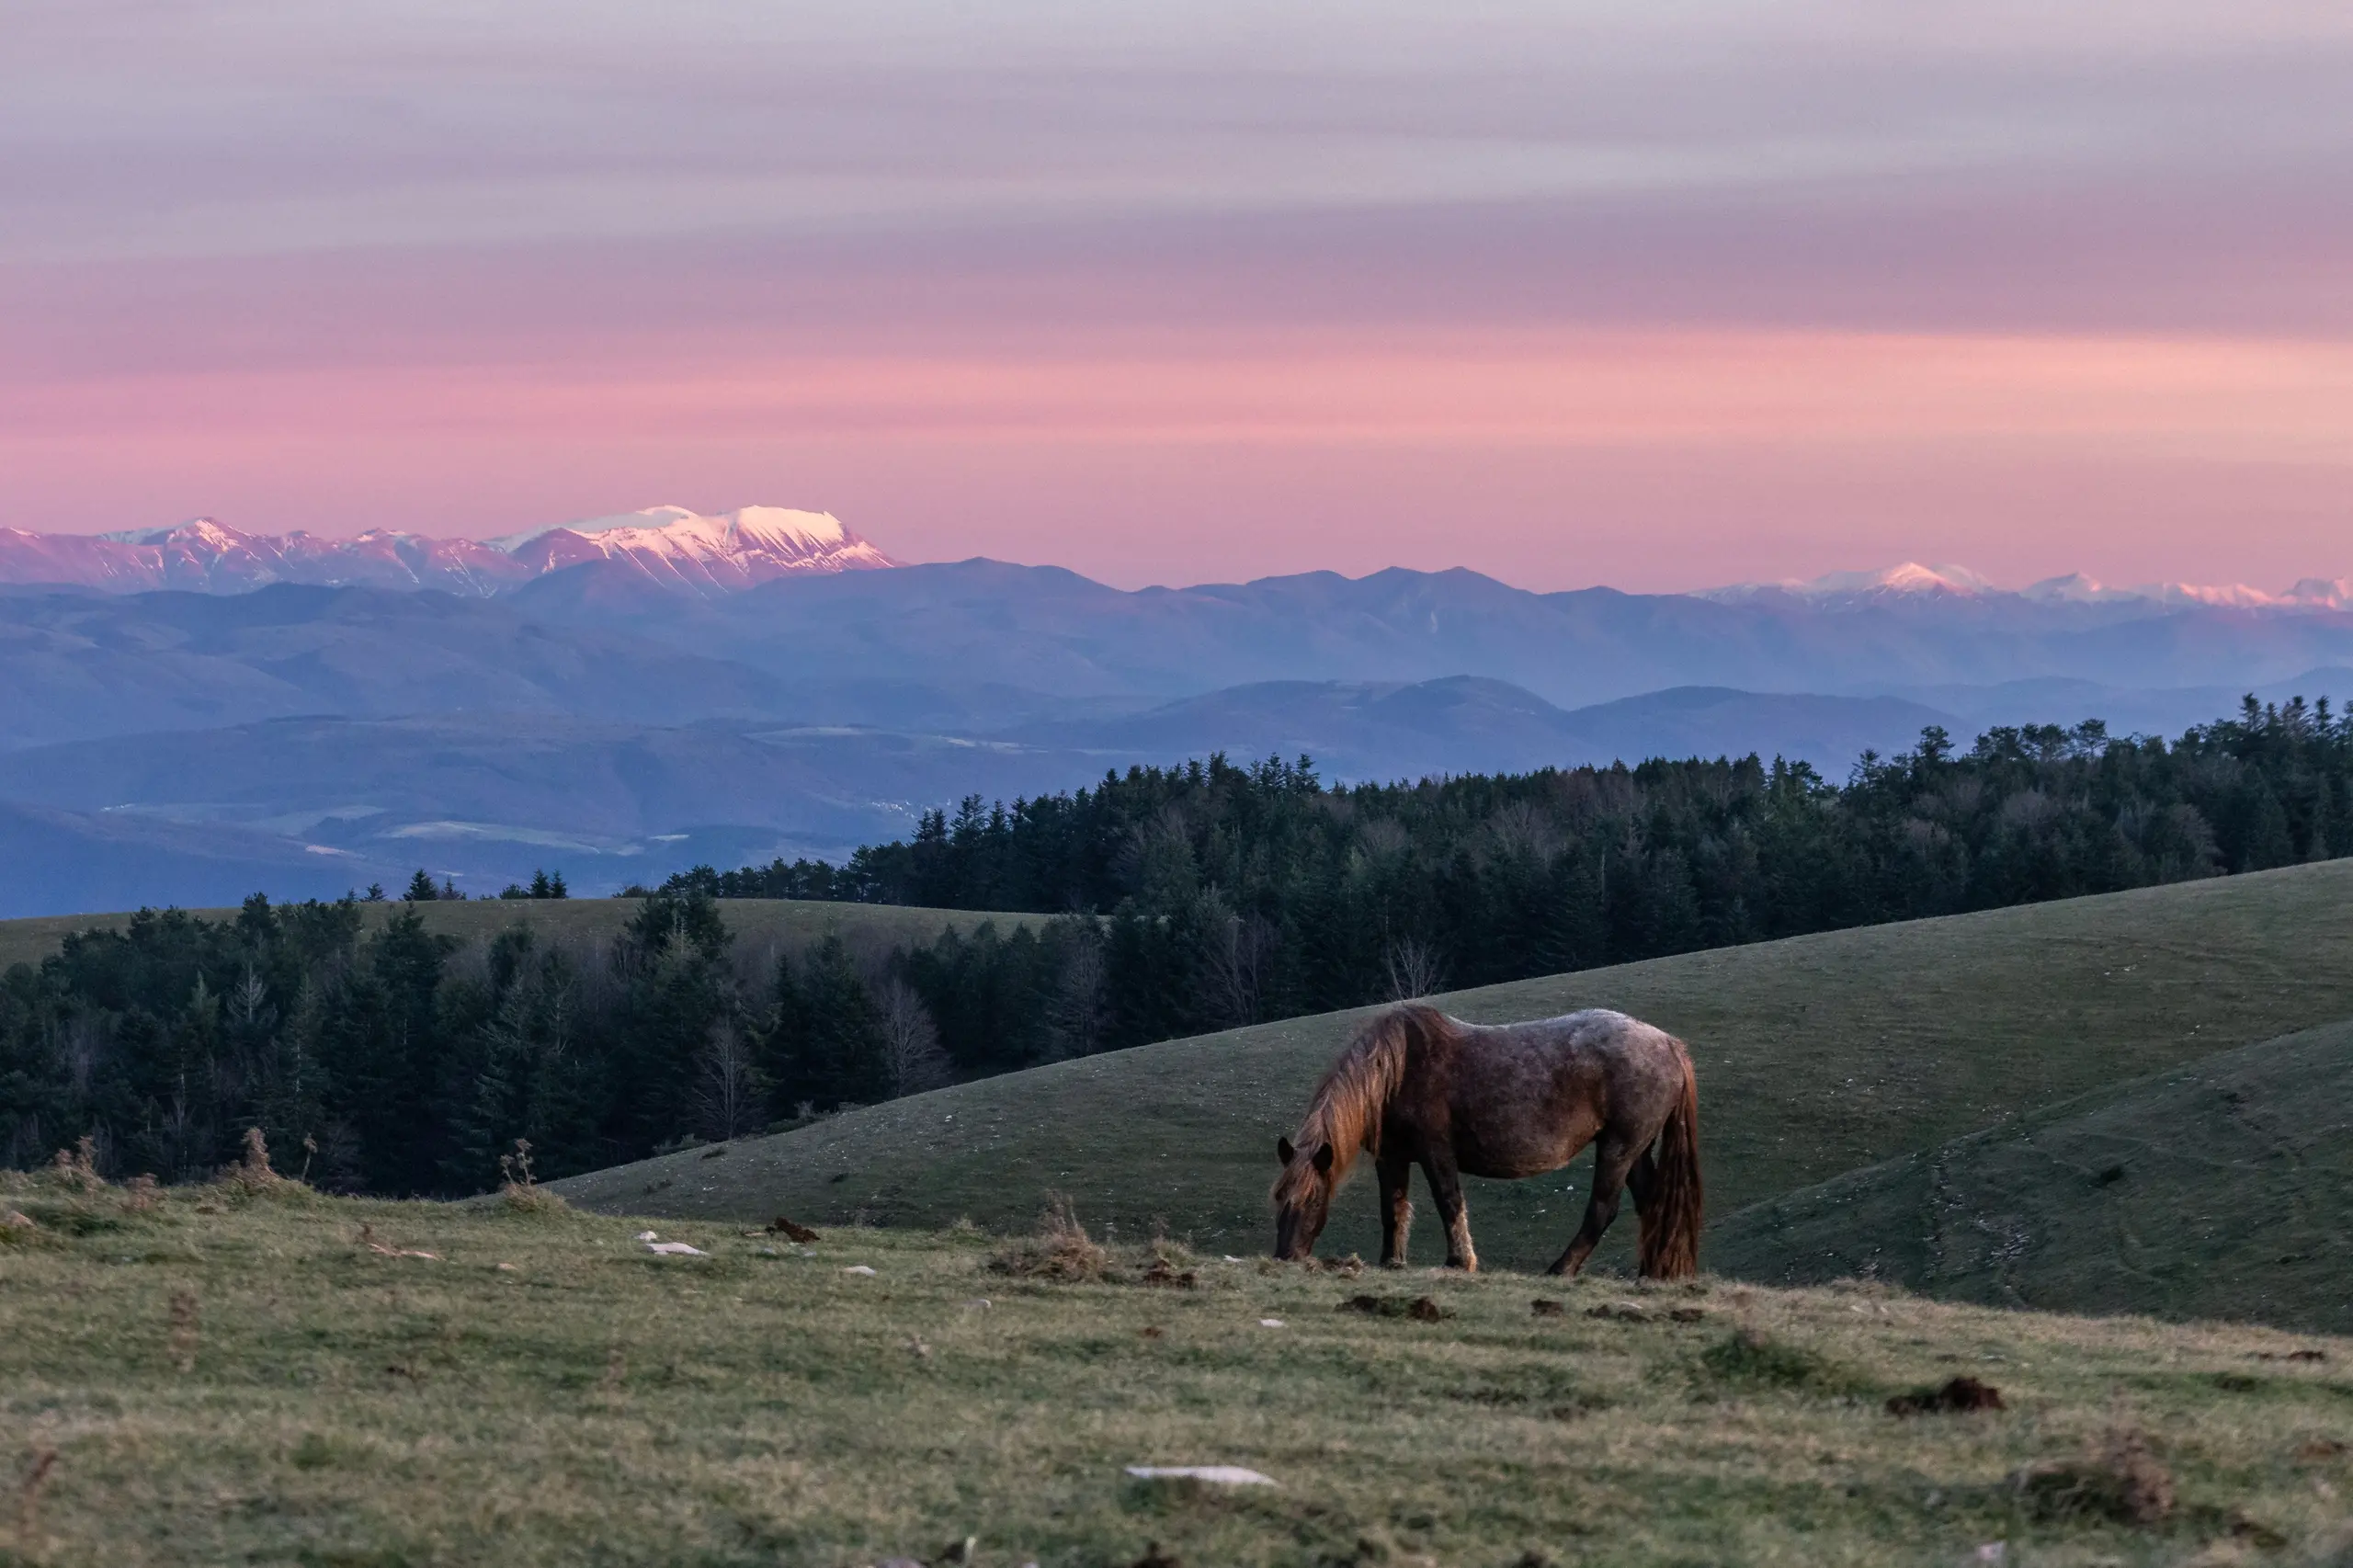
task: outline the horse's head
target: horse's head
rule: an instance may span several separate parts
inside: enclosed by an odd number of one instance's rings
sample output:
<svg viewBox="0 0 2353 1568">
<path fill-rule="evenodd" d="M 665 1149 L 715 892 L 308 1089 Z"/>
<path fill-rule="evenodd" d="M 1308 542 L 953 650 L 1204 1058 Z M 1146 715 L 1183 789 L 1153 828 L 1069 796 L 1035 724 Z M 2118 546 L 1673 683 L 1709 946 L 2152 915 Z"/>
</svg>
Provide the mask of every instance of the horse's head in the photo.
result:
<svg viewBox="0 0 2353 1568">
<path fill-rule="evenodd" d="M 1302 1260 L 1312 1256 L 1314 1245 L 1327 1221 L 1334 1187 L 1335 1151 L 1329 1142 L 1319 1143 L 1311 1153 L 1297 1150 L 1287 1137 L 1278 1141 L 1278 1153 L 1283 1167 L 1272 1192 L 1277 1213 L 1275 1257 L 1285 1260 Z"/>
</svg>

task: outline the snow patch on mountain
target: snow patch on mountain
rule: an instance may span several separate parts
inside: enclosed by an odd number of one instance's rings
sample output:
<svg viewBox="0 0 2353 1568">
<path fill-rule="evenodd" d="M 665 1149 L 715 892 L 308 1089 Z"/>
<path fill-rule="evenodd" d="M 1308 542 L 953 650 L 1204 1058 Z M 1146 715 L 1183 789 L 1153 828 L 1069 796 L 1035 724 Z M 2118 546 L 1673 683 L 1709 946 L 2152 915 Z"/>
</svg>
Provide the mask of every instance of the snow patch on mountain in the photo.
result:
<svg viewBox="0 0 2353 1568">
<path fill-rule="evenodd" d="M 1989 580 L 1967 568 L 1955 565 L 1932 566 L 1908 562 L 1877 571 L 1834 572 L 1815 578 L 1733 585 L 1699 593 L 1694 597 L 1731 602 L 1774 594 L 1808 600 L 1944 596 L 1972 597 L 1997 591 Z"/>
<path fill-rule="evenodd" d="M 1817 604 L 1895 599 L 2014 597 L 2039 604 L 2140 604 L 2233 608 L 2343 610 L 2353 608 L 2353 579 L 2304 578 L 2283 593 L 2273 594 L 2245 585 L 2195 585 L 2178 582 L 2111 586 L 2080 573 L 2040 580 L 2019 590 L 2006 590 L 1966 567 L 1906 562 L 1875 572 L 1836 572 L 1811 579 L 1732 585 L 1693 596 L 1722 602 L 1736 602 L 1777 595 Z"/>
</svg>

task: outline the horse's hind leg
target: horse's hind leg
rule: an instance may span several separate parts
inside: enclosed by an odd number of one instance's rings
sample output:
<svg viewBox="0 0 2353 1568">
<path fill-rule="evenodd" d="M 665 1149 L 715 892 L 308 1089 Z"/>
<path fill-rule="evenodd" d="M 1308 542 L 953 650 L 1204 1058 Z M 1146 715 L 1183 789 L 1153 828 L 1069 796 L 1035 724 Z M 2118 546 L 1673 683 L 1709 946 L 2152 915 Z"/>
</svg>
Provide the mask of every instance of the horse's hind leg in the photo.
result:
<svg viewBox="0 0 2353 1568">
<path fill-rule="evenodd" d="M 1593 1185 L 1583 1223 L 1565 1252 L 1551 1267 L 1550 1273 L 1574 1277 L 1582 1268 L 1616 1217 L 1622 1189 L 1643 1151 L 1613 1131 L 1597 1141 Z M 1645 1171 L 1640 1179 L 1637 1196 L 1638 1205 L 1651 1184 L 1651 1173 Z"/>
<path fill-rule="evenodd" d="M 1475 1273 L 1478 1264 L 1471 1235 L 1463 1191 L 1451 1148 L 1438 1145 L 1426 1151 L 1422 1163 L 1440 1217 L 1446 1227 L 1448 1238 L 1447 1267 Z"/>
<path fill-rule="evenodd" d="M 1385 1267 L 1404 1267 L 1407 1256 L 1407 1240 L 1412 1214 L 1410 1197 L 1411 1163 L 1409 1159 L 1383 1157 L 1377 1164 L 1383 1236 L 1381 1264 Z"/>
<path fill-rule="evenodd" d="M 1649 1211 L 1658 1176 L 1657 1162 L 1652 1148 L 1646 1144 L 1629 1168 L 1626 1184 L 1627 1189 L 1633 1199 L 1638 1216 Z"/>
</svg>

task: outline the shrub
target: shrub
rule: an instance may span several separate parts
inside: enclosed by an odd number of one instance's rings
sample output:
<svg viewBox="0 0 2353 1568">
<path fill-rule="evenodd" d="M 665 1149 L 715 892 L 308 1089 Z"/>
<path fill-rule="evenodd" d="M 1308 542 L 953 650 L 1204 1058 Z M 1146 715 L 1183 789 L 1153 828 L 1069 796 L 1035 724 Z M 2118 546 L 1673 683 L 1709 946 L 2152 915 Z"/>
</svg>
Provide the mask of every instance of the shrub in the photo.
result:
<svg viewBox="0 0 2353 1568">
<path fill-rule="evenodd" d="M 567 1211 L 570 1206 L 563 1197 L 538 1185 L 531 1164 L 531 1144 L 528 1139 L 517 1139 L 514 1153 L 499 1156 L 502 1174 L 501 1199 L 506 1210 L 518 1214 L 540 1215 Z"/>
</svg>

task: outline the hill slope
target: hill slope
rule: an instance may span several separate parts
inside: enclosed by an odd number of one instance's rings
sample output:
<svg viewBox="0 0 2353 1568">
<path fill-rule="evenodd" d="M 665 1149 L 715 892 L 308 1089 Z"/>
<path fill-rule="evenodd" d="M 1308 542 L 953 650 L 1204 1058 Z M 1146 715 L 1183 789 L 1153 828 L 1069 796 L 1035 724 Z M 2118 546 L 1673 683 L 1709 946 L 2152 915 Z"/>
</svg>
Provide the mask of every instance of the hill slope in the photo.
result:
<svg viewBox="0 0 2353 1568">
<path fill-rule="evenodd" d="M 2353 1209 L 2353 1021 L 2234 1051 L 1855 1173 L 1730 1216 L 1714 1233 L 1713 1268 L 1780 1284 L 1859 1276 L 1888 1278 L 1942 1297 L 2042 1310 L 2136 1312 L 2183 1317 L 2240 1317 L 2338 1332 L 2353 1326 L 2353 1244 L 2343 1220 Z"/>
<path fill-rule="evenodd" d="M 1690 1041 L 1699 1071 L 1711 1211 L 1718 1217 L 1856 1168 L 1961 1136 L 2010 1115 L 2353 1013 L 2353 862 L 2333 862 L 2240 878 L 1790 939 L 1489 987 L 1439 999 L 1461 1017 L 1491 1022 L 1608 1005 L 1654 1020 Z M 961 1214 L 992 1224 L 1026 1224 L 1052 1190 L 1072 1195 L 1084 1215 L 1131 1231 L 1159 1219 L 1205 1246 L 1233 1252 L 1263 1248 L 1274 1137 L 1290 1130 L 1314 1081 L 1363 1013 L 1324 1015 L 1075 1061 L 853 1112 L 790 1134 L 590 1174 L 563 1184 L 575 1202 L 663 1214 L 942 1223 Z M 1483 1257 L 1497 1267 L 1536 1267 L 1557 1254 L 1582 1205 L 1583 1172 L 1514 1184 L 1473 1183 L 1471 1212 Z M 1343 1196 L 1324 1250 L 1374 1249 L 1370 1186 Z M 1438 1243 L 1424 1220 L 1416 1256 L 1430 1260 Z"/>
</svg>

